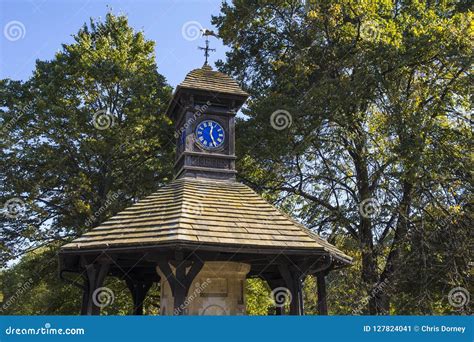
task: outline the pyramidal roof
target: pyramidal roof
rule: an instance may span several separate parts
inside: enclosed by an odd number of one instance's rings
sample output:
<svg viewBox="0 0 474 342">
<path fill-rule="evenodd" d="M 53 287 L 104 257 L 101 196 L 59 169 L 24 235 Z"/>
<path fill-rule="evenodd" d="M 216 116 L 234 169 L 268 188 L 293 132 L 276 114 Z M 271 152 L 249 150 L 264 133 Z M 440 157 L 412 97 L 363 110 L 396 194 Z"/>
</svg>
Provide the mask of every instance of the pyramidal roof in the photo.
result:
<svg viewBox="0 0 474 342">
<path fill-rule="evenodd" d="M 231 77 L 223 73 L 213 70 L 211 66 L 205 64 L 202 68 L 191 70 L 186 76 L 183 82 L 177 88 L 184 88 L 204 90 L 212 92 L 225 93 L 244 96 L 247 98 L 248 94 L 240 88 L 239 84 Z"/>
<path fill-rule="evenodd" d="M 210 65 L 204 65 L 203 67 L 190 71 L 185 78 L 176 88 L 166 110 L 166 114 L 171 118 L 175 108 L 178 104 L 181 93 L 192 91 L 194 92 L 198 91 L 212 94 L 214 98 L 218 96 L 231 97 L 237 100 L 239 106 L 242 105 L 249 96 L 249 94 L 242 90 L 238 83 L 232 78 L 230 76 L 218 71 L 214 71 Z"/>
<path fill-rule="evenodd" d="M 62 251 L 75 250 L 84 250 L 133 246 L 155 246 L 175 244 L 195 245 L 197 247 L 214 246 L 244 248 L 275 249 L 290 253 L 296 252 L 313 254 L 328 253 L 343 263 L 350 263 L 352 259 L 321 238 L 268 203 L 249 187 L 238 182 L 212 180 L 208 179 L 182 178 L 174 181 L 134 204 L 85 234 L 62 247 Z"/>
</svg>

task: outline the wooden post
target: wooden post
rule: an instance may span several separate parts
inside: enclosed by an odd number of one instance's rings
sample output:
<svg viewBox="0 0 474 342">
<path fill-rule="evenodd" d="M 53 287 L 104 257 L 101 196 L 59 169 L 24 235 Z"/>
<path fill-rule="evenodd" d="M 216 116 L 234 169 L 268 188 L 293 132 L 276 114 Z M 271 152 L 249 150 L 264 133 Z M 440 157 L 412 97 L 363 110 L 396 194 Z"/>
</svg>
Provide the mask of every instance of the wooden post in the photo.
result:
<svg viewBox="0 0 474 342">
<path fill-rule="evenodd" d="M 104 281 L 109 269 L 110 265 L 109 263 L 99 263 L 97 264 L 89 264 L 85 265 L 88 282 L 88 286 L 85 286 L 84 291 L 88 293 L 83 295 L 83 307 L 80 312 L 85 315 L 100 315 L 100 308 L 97 304 L 97 298 L 93 298 L 97 295 L 96 290 L 101 287 Z M 84 297 L 87 297 L 87 300 L 84 300 Z"/>
<path fill-rule="evenodd" d="M 87 315 L 87 312 L 90 294 L 90 290 L 89 281 L 87 276 L 82 277 L 84 278 L 83 290 L 81 308 L 80 315 Z"/>
<path fill-rule="evenodd" d="M 317 282 L 317 300 L 318 314 L 321 315 L 328 315 L 327 297 L 326 284 L 326 274 L 323 272 L 321 272 L 316 274 Z"/>
<path fill-rule="evenodd" d="M 184 315 L 185 313 L 184 306 L 187 294 L 189 288 L 186 284 L 186 269 L 182 262 L 176 267 L 175 276 L 176 280 L 174 288 L 174 310 L 175 314 L 180 315 Z"/>
<path fill-rule="evenodd" d="M 147 294 L 153 283 L 152 281 L 143 281 L 127 278 L 126 282 L 129 289 L 132 295 L 133 303 L 133 315 L 143 315 L 143 303 L 145 299 Z"/>
<path fill-rule="evenodd" d="M 292 301 L 290 307 L 290 311 L 294 312 L 289 314 L 297 315 L 303 315 L 303 301 L 302 284 L 300 278 L 300 272 L 299 272 L 295 270 L 292 274 L 293 282 L 293 292 L 294 290 Z"/>
<path fill-rule="evenodd" d="M 274 303 L 277 304 L 276 298 L 275 297 L 276 293 L 273 293 L 274 290 L 282 286 L 284 283 L 283 279 L 274 279 L 267 277 L 268 278 L 263 277 L 267 282 L 269 286 L 272 291 L 273 299 Z M 275 305 L 274 309 L 275 315 L 283 315 L 284 313 L 284 306 L 282 305 Z"/>
<path fill-rule="evenodd" d="M 275 315 L 284 315 L 284 307 L 282 306 L 279 306 L 275 307 Z"/>
<path fill-rule="evenodd" d="M 290 310 L 289 313 L 291 315 L 302 315 L 301 299 L 302 293 L 301 283 L 300 280 L 301 272 L 294 268 L 291 273 L 287 264 L 279 264 L 278 267 L 281 275 L 286 284 L 287 287 L 291 294 Z"/>
<path fill-rule="evenodd" d="M 299 293 L 298 300 L 299 298 L 299 307 L 300 315 L 305 315 L 304 304 L 304 279 L 301 277 L 300 277 L 296 280 L 298 281 Z"/>
</svg>

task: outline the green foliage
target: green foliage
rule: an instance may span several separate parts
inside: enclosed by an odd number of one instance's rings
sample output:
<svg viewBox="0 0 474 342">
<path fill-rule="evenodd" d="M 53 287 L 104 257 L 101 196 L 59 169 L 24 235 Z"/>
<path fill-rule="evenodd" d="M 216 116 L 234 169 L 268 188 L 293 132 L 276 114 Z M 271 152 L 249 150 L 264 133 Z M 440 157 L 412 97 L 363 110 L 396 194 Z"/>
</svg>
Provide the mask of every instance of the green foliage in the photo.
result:
<svg viewBox="0 0 474 342">
<path fill-rule="evenodd" d="M 114 213 L 154 190 L 170 178 L 174 143 L 170 122 L 163 113 L 170 97 L 171 90 L 157 70 L 154 53 L 154 43 L 145 39 L 143 33 L 134 31 L 128 24 L 126 17 L 108 13 L 103 22 L 91 19 L 89 25 L 84 25 L 74 37 L 73 44 L 65 44 L 52 61 L 38 61 L 33 77 L 24 83 L 3 79 L 0 84 L 2 120 L 1 163 L 9 166 L 2 169 L 1 203 L 16 197 L 23 202 L 20 215 L 1 222 L 2 234 L 0 244 L 2 251 L 2 263 L 19 256 L 27 250 L 58 240 L 68 240 L 95 226 Z"/>
<path fill-rule="evenodd" d="M 3 300 L 1 308 L 3 314 L 30 315 L 53 314 L 77 314 L 82 296 L 82 292 L 77 287 L 65 285 L 65 282 L 60 281 L 57 273 L 58 265 L 58 259 L 55 251 L 56 247 L 44 247 L 39 250 L 30 253 L 24 256 L 19 263 L 7 270 L 1 271 L 0 276 L 2 287 Z"/>
<path fill-rule="evenodd" d="M 425 268 L 436 278 L 433 286 L 430 277 L 423 279 L 426 297 L 446 300 L 450 288 L 466 283 L 470 253 L 459 244 L 439 243 L 426 254 L 420 254 L 413 237 L 421 234 L 434 244 L 443 228 L 467 238 L 467 226 L 458 223 L 468 214 L 470 200 L 469 177 L 472 161 L 470 151 L 472 135 L 469 122 L 472 54 L 472 11 L 458 1 L 429 2 L 421 1 L 365 1 L 345 0 L 300 2 L 283 1 L 237 1 L 232 4 L 224 3 L 219 16 L 213 18 L 223 40 L 231 48 L 220 68 L 240 79 L 252 96 L 237 127 L 239 134 L 237 150 L 239 174 L 243 180 L 273 199 L 330 241 L 343 245 L 355 259 L 354 268 L 344 271 L 350 282 L 337 278 L 336 313 L 350 313 L 354 310 L 344 293 L 368 300 L 361 313 L 416 312 L 418 294 L 407 287 L 416 277 L 421 263 L 433 261 L 433 267 Z M 275 130 L 275 115 L 286 111 L 287 126 Z M 373 203 L 377 210 L 374 215 L 366 215 L 360 208 L 363 203 Z M 411 251 L 418 267 L 405 263 L 406 251 Z M 438 305 L 428 306 L 422 312 L 447 312 Z M 432 219 L 433 210 L 442 214 L 441 221 Z M 443 255 L 442 265 L 434 262 L 441 251 Z M 388 283 L 381 292 L 373 291 Z M 401 290 L 405 299 L 399 303 Z"/>
<path fill-rule="evenodd" d="M 271 292 L 266 282 L 265 282 L 259 278 L 251 278 L 246 280 L 246 298 L 247 302 L 246 305 L 247 315 L 267 315 L 271 309 L 272 305 L 270 293 Z"/>
</svg>

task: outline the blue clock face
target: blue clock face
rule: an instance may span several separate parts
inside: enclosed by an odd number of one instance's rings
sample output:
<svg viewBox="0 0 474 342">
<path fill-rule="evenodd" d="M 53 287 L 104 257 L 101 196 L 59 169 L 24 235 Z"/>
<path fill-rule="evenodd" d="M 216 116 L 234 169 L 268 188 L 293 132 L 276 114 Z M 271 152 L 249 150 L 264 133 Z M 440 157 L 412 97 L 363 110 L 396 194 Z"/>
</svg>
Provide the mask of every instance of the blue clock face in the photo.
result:
<svg viewBox="0 0 474 342">
<path fill-rule="evenodd" d="M 211 150 L 219 148 L 223 146 L 225 137 L 225 132 L 221 125 L 215 121 L 211 120 L 206 120 L 199 123 L 196 128 L 195 135 L 198 142 L 203 148 Z"/>
</svg>

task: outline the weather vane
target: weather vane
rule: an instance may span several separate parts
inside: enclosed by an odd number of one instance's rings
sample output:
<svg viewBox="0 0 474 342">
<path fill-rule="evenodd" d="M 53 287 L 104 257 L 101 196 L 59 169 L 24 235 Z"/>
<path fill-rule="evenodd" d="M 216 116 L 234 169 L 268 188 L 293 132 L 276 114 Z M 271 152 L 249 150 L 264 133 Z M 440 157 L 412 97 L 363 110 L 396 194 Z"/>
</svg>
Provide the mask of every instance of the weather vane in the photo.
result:
<svg viewBox="0 0 474 342">
<path fill-rule="evenodd" d="M 216 51 L 216 49 L 213 49 L 209 48 L 209 38 L 207 37 L 212 36 L 217 37 L 217 35 L 212 31 L 207 29 L 203 29 L 202 31 L 202 35 L 206 37 L 205 44 L 207 45 L 204 47 L 198 47 L 198 49 L 203 50 L 204 50 L 205 61 L 204 66 L 208 65 L 208 62 L 209 52 Z"/>
</svg>

